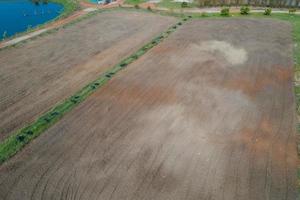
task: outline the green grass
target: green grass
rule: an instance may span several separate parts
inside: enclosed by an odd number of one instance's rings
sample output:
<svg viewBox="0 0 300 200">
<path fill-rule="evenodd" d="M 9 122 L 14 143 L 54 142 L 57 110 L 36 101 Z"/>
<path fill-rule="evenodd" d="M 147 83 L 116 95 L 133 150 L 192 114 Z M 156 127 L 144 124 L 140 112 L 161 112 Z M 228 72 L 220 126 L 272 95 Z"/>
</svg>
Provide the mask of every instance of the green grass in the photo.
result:
<svg viewBox="0 0 300 200">
<path fill-rule="evenodd" d="M 64 9 L 64 10 L 58 18 L 62 18 L 68 16 L 74 12 L 75 11 L 79 9 L 79 4 L 77 0 L 50 0 L 50 2 L 58 3 L 63 5 Z"/>
<path fill-rule="evenodd" d="M 92 82 L 87 85 L 72 96 L 67 99 L 63 101 L 47 112 L 40 117 L 32 123 L 25 127 L 17 131 L 0 143 L 0 163 L 2 163 L 14 155 L 24 147 L 28 143 L 33 139 L 39 136 L 43 132 L 50 127 L 59 120 L 67 113 L 74 108 L 80 103 L 85 100 L 88 96 L 95 92 L 98 88 L 102 86 L 106 83 L 117 73 L 136 60 L 167 37 L 186 21 L 188 19 L 184 19 L 175 25 L 174 25 L 162 33 L 140 49 L 136 52 L 119 63 L 103 74 L 99 76 L 99 78 Z"/>
<path fill-rule="evenodd" d="M 171 9 L 181 9 L 182 7 L 181 8 L 181 3 L 179 2 L 175 2 L 172 0 L 163 0 L 157 4 L 159 8 L 160 7 Z M 196 4 L 194 3 L 188 3 L 187 6 L 187 8 L 191 8 L 196 7 Z"/>
<path fill-rule="evenodd" d="M 126 5 L 127 4 L 136 5 L 146 2 L 146 0 L 125 0 Z"/>
</svg>

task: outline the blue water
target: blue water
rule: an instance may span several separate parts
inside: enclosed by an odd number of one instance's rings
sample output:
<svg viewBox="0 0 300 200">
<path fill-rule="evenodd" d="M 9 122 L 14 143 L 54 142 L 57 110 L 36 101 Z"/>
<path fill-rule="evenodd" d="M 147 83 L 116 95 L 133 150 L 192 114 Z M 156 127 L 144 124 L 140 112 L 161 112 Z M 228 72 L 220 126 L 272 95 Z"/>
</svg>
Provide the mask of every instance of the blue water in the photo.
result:
<svg viewBox="0 0 300 200">
<path fill-rule="evenodd" d="M 106 1 L 104 0 L 90 0 L 90 2 L 97 4 L 99 3 L 97 2 L 103 3 Z"/>
<path fill-rule="evenodd" d="M 58 16 L 63 10 L 63 6 L 59 4 L 48 2 L 47 4 L 41 3 L 36 4 L 29 0 L 0 0 L 0 41 L 4 36 L 7 37 L 13 36 L 14 34 L 19 33 L 25 31 L 29 28 L 33 28 L 50 20 Z"/>
</svg>

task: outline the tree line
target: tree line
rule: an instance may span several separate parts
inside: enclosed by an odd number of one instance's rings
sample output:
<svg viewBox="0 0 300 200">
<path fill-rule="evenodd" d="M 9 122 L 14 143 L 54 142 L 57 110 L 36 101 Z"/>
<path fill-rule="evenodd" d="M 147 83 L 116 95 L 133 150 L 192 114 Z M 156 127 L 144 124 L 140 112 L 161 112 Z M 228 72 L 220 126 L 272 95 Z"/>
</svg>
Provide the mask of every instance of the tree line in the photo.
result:
<svg viewBox="0 0 300 200">
<path fill-rule="evenodd" d="M 199 5 L 200 6 L 230 6 L 243 5 L 260 6 L 267 7 L 265 6 L 276 7 L 299 7 L 300 5 L 300 0 L 195 0 Z"/>
</svg>

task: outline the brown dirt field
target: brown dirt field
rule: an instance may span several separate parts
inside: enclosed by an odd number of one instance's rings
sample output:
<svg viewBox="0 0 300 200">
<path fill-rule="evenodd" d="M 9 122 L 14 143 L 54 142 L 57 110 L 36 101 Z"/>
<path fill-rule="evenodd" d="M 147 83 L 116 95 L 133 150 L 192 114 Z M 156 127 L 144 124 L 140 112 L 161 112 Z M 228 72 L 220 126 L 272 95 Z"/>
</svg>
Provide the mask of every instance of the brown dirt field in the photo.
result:
<svg viewBox="0 0 300 200">
<path fill-rule="evenodd" d="M 193 20 L 182 26 L 166 40 L 151 50 L 144 56 L 119 74 L 80 105 L 68 114 L 59 122 L 35 140 L 16 156 L 0 167 L 0 199 L 63 199 L 138 200 L 267 200 L 296 200 L 297 160 L 295 137 L 295 119 L 292 77 L 292 48 L 291 27 L 288 23 L 273 20 L 253 19 L 219 19 L 217 20 Z"/>
<path fill-rule="evenodd" d="M 175 18 L 161 16 L 148 13 L 124 11 L 110 11 L 102 13 L 46 36 L 41 37 L 15 48 L 7 49 L 0 51 L 0 61 L 1 65 L 0 72 L 0 141 L 4 139 L 8 134 L 30 122 L 42 113 L 46 111 L 58 102 L 73 94 L 92 80 L 96 79 L 101 73 L 141 47 L 154 37 L 163 31 L 169 26 L 177 21 Z"/>
</svg>

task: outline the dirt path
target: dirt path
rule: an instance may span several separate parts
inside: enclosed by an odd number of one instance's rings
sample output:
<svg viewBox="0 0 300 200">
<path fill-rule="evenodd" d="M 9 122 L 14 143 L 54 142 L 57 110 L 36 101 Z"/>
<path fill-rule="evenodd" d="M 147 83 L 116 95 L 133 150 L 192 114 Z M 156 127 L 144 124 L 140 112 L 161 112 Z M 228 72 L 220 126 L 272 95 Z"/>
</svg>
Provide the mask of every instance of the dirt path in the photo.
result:
<svg viewBox="0 0 300 200">
<path fill-rule="evenodd" d="M 146 43 L 176 21 L 175 18 L 160 16 L 148 13 L 124 11 L 108 11 L 80 22 L 54 33 L 42 37 L 18 47 L 10 49 L 6 49 L 0 52 L 0 89 L 1 93 L 0 100 L 0 140 L 3 140 L 8 134 L 30 122 L 42 113 L 48 110 L 56 103 L 70 96 L 87 84 L 98 77 L 102 72 L 116 64 L 123 58 L 128 56 Z"/>
<path fill-rule="evenodd" d="M 154 200 L 221 200 L 296 200 L 296 166 L 295 121 L 292 73 L 293 68 L 291 27 L 288 23 L 271 20 L 255 19 L 228 19 L 226 20 L 195 20 L 187 23 L 174 33 L 165 41 L 151 50 L 147 54 L 116 76 L 105 86 L 68 114 L 58 123 L 30 144 L 18 155 L 0 167 L 0 199 L 7 200 L 16 199 L 47 199 Z"/>
</svg>

